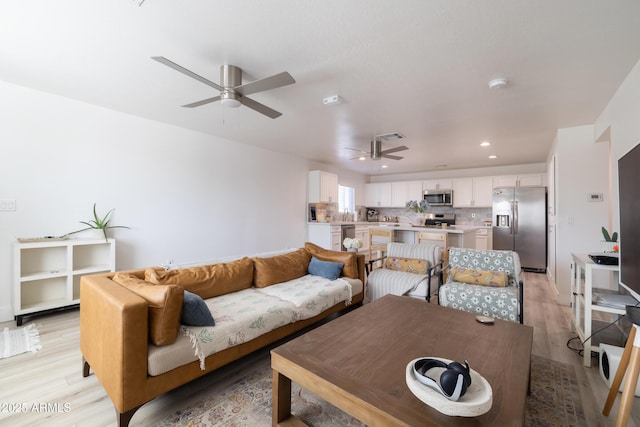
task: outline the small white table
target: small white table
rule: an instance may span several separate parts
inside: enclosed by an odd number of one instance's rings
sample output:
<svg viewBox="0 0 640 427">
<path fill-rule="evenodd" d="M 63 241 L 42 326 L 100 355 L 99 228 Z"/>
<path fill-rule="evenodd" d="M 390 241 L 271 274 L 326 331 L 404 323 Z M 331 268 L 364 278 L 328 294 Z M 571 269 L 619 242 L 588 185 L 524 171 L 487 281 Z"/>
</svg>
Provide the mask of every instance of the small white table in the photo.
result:
<svg viewBox="0 0 640 427">
<path fill-rule="evenodd" d="M 619 265 L 609 265 L 597 264 L 590 259 L 587 254 L 580 254 L 572 253 L 571 276 L 571 304 L 574 316 L 574 326 L 581 340 L 584 341 L 583 362 L 585 367 L 591 367 L 591 352 L 599 350 L 599 346 L 591 344 L 592 324 L 592 317 L 593 311 L 597 311 L 620 315 L 625 315 L 625 309 L 612 308 L 593 304 L 592 298 L 593 284 L 593 270 L 606 270 L 617 273 L 619 270 Z M 582 273 L 584 270 L 584 286 L 582 279 Z M 582 328 L 581 323 L 584 323 L 584 329 Z"/>
</svg>

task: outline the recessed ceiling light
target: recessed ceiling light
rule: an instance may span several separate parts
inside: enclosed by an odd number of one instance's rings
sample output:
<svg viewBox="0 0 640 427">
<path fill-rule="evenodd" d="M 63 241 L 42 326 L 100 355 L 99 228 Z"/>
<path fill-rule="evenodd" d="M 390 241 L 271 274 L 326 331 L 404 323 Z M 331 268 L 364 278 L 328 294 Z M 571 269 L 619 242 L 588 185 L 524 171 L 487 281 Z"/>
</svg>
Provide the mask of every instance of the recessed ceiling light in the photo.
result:
<svg viewBox="0 0 640 427">
<path fill-rule="evenodd" d="M 480 146 L 485 147 L 487 147 L 491 145 L 491 142 L 487 141 L 483 141 L 480 145 Z"/>
<path fill-rule="evenodd" d="M 388 165 L 383 165 L 380 167 L 384 168 L 388 168 Z"/>
<path fill-rule="evenodd" d="M 366 157 L 364 156 L 362 156 L 357 159 L 363 161 L 366 160 Z"/>
<path fill-rule="evenodd" d="M 497 157 L 497 155 L 491 155 L 490 154 L 489 159 L 496 159 Z"/>
</svg>

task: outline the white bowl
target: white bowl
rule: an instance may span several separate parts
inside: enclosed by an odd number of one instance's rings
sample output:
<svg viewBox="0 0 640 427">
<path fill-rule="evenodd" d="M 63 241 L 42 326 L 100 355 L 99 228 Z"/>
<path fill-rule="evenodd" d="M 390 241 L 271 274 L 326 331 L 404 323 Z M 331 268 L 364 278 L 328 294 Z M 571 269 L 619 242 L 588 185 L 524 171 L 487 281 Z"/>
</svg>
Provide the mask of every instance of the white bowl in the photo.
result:
<svg viewBox="0 0 640 427">
<path fill-rule="evenodd" d="M 492 405 L 492 391 L 490 383 L 476 371 L 470 368 L 471 383 L 466 392 L 458 401 L 451 401 L 437 391 L 423 384 L 416 379 L 413 368 L 416 361 L 424 358 L 428 358 L 440 360 L 448 364 L 453 361 L 437 357 L 425 356 L 413 360 L 406 366 L 406 383 L 411 392 L 419 399 L 436 410 L 446 415 L 452 416 L 473 417 L 481 415 L 489 411 Z"/>
</svg>

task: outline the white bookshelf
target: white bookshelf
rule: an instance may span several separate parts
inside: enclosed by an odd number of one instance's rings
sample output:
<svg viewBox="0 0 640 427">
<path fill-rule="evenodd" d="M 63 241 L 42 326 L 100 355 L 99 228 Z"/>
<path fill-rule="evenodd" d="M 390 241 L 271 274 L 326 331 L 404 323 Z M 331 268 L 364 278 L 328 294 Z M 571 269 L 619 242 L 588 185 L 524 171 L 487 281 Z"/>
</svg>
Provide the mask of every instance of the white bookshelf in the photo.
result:
<svg viewBox="0 0 640 427">
<path fill-rule="evenodd" d="M 115 271 L 115 239 L 82 240 L 71 240 L 19 243 L 14 243 L 14 314 L 17 325 L 20 326 L 25 316 L 47 311 L 75 307 L 80 303 L 80 280 L 83 275 Z"/>
</svg>

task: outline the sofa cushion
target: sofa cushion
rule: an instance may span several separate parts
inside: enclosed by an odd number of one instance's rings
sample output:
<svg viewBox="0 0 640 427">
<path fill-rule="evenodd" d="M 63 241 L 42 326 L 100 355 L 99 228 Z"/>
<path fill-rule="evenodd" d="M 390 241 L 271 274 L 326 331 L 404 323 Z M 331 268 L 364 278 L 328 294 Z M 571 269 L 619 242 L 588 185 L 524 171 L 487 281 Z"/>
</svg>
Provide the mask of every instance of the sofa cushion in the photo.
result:
<svg viewBox="0 0 640 427">
<path fill-rule="evenodd" d="M 508 276 L 506 272 L 502 271 L 483 270 L 461 267 L 453 267 L 451 270 L 451 280 L 455 282 L 459 282 L 478 285 L 496 287 L 504 287 L 508 285 Z"/>
<path fill-rule="evenodd" d="M 167 345 L 174 343 L 177 337 L 182 309 L 184 295 L 184 291 L 181 287 L 174 285 L 165 285 L 159 286 L 151 284 L 130 273 L 118 273 L 113 276 L 113 281 L 125 287 L 146 300 L 149 305 L 149 337 L 152 343 L 158 346 Z"/>
<path fill-rule="evenodd" d="M 266 258 L 257 257 L 253 259 L 255 269 L 254 276 L 254 281 L 255 287 L 260 288 L 283 282 L 301 277 L 307 274 L 307 270 L 311 259 L 309 252 L 303 249 L 300 249 L 295 251 L 284 254 Z"/>
<path fill-rule="evenodd" d="M 320 260 L 316 257 L 312 257 L 308 269 L 308 273 L 312 275 L 320 276 L 326 278 L 330 280 L 335 280 L 340 277 L 341 270 L 343 269 L 344 264 L 335 262 L 325 261 Z"/>
<path fill-rule="evenodd" d="M 385 260 L 385 268 L 392 270 L 421 274 L 426 274 L 429 267 L 429 262 L 423 259 L 396 257 L 388 256 Z"/>
<path fill-rule="evenodd" d="M 202 298 L 198 295 L 185 290 L 184 293 L 184 299 L 181 318 L 181 323 L 190 326 L 214 326 L 215 322 L 209 309 Z"/>
<path fill-rule="evenodd" d="M 161 270 L 149 268 L 145 272 L 145 280 L 157 285 L 165 285 L 170 284 L 182 286 L 186 290 L 206 299 L 245 289 L 250 288 L 253 281 L 253 262 L 251 258 L 246 257 L 232 262 L 170 270 Z"/>
<path fill-rule="evenodd" d="M 358 279 L 359 277 L 358 271 L 357 254 L 353 252 L 340 252 L 327 250 L 310 242 L 306 242 L 304 248 L 313 256 L 323 261 L 338 262 L 344 264 L 342 275 L 349 278 Z"/>
</svg>

